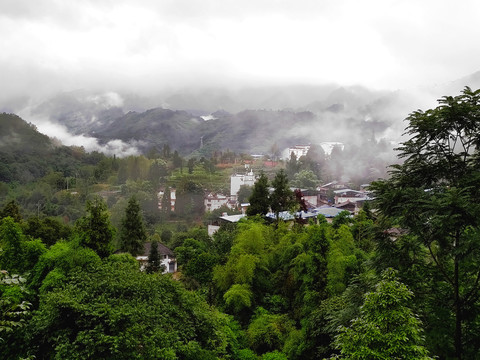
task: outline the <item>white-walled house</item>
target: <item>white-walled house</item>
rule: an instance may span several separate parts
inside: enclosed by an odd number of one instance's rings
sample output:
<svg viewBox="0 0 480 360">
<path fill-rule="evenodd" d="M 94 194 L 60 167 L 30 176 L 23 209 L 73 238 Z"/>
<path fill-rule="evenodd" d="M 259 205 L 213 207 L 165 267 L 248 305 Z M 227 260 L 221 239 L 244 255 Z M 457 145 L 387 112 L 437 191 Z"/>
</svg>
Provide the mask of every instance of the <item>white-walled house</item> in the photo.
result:
<svg viewBox="0 0 480 360">
<path fill-rule="evenodd" d="M 256 178 L 252 170 L 250 170 L 250 171 L 244 174 L 233 174 L 230 179 L 231 181 L 230 194 L 231 198 L 236 200 L 238 191 L 239 191 L 241 186 L 243 185 L 250 186 L 254 186 L 254 184 L 256 180 Z"/>
<path fill-rule="evenodd" d="M 173 212 L 175 211 L 176 195 L 176 189 L 170 189 L 170 211 Z M 162 210 L 162 202 L 164 194 L 165 193 L 164 190 L 160 190 L 157 195 L 158 201 L 158 209 L 161 210 Z"/>
<path fill-rule="evenodd" d="M 210 193 L 205 197 L 204 202 L 206 212 L 207 211 L 212 211 L 218 209 L 224 205 L 230 208 L 231 208 L 229 200 L 230 200 L 230 198 L 226 196 L 221 194 Z"/>
<path fill-rule="evenodd" d="M 163 273 L 173 273 L 177 271 L 177 263 L 173 251 L 164 245 L 158 242 L 158 252 L 160 260 L 161 265 L 165 266 Z M 140 270 L 144 271 L 148 263 L 148 258 L 150 253 L 151 247 L 151 243 L 147 241 L 144 245 L 144 249 L 142 253 L 135 258 L 139 261 L 140 265 Z"/>
<path fill-rule="evenodd" d="M 293 147 L 288 149 L 288 158 L 289 160 L 293 153 L 298 161 L 302 156 L 306 156 L 310 148 L 310 145 L 297 145 Z"/>
</svg>

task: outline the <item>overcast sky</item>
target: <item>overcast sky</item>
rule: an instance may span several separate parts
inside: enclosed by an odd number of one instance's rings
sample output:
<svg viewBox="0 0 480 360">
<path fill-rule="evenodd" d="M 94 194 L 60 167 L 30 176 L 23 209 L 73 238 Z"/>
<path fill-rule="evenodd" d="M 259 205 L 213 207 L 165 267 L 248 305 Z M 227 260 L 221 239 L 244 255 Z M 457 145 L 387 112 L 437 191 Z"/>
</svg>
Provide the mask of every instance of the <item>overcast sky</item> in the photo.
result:
<svg viewBox="0 0 480 360">
<path fill-rule="evenodd" d="M 108 90 L 129 90 L 149 93 L 166 87 L 237 84 L 241 85 L 302 83 L 315 84 L 331 82 L 347 85 L 359 84 L 378 89 L 394 89 L 448 82 L 480 70 L 480 25 L 480 1 L 472 0 L 453 1 L 437 0 L 361 0 L 293 0 L 289 1 L 267 0 L 96 0 L 72 1 L 50 0 L 0 0 L 0 101 L 16 96 L 41 94 L 79 89 Z"/>
</svg>

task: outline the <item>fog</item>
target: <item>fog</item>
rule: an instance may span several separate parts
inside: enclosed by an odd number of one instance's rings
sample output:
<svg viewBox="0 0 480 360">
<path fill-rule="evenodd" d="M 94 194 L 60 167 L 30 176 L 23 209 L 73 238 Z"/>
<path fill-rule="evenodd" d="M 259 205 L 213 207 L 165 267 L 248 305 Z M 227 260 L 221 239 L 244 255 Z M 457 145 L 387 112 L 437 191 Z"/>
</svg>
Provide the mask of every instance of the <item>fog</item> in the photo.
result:
<svg viewBox="0 0 480 360">
<path fill-rule="evenodd" d="M 77 131 L 72 139 L 46 105 L 64 93 L 83 92 L 82 102 L 91 106 L 141 111 L 158 106 L 175 109 L 188 109 L 198 115 L 206 115 L 219 109 L 235 112 L 248 108 L 321 111 L 330 104 L 341 104 L 349 115 L 369 119 L 387 118 L 390 124 L 382 136 L 397 140 L 404 127 L 403 118 L 416 108 L 432 107 L 441 95 L 456 95 L 466 85 L 479 83 L 472 75 L 477 72 L 480 47 L 475 46 L 480 33 L 477 21 L 480 10 L 480 3 L 473 0 L 454 2 L 443 0 L 412 1 L 374 0 L 360 2 L 353 0 L 327 1 L 303 0 L 292 2 L 270 0 L 222 1 L 169 0 L 165 1 L 102 0 L 77 2 L 6 0 L 0 2 L 0 110 L 18 113 L 51 135 L 92 148 L 97 146 L 93 137 Z M 326 123 L 337 120 L 334 114 L 322 116 Z M 324 141 L 341 141 L 333 138 Z"/>
</svg>

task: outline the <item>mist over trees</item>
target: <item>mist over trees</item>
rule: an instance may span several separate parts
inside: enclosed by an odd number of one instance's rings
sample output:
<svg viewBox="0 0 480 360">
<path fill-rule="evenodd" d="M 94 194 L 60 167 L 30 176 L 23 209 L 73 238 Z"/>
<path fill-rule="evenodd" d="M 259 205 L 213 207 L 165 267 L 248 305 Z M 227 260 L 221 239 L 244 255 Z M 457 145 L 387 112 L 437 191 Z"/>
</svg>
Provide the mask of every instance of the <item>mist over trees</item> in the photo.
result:
<svg viewBox="0 0 480 360">
<path fill-rule="evenodd" d="M 407 118 L 406 140 L 398 146 L 399 159 L 391 164 L 389 176 L 372 183 L 374 198 L 353 214 L 345 210 L 332 219 L 319 215 L 307 221 L 282 220 L 278 213 L 302 208 L 300 188 L 311 191 L 324 182 L 347 176 L 352 186 L 358 186 L 378 172 L 381 157 L 374 157 L 367 169 L 349 169 L 351 163 L 363 160 L 386 144 L 366 135 L 361 143 L 334 147 L 329 155 L 313 144 L 306 156 L 281 160 L 267 156 L 261 159 L 227 148 L 221 150 L 208 147 L 208 137 L 203 138 L 204 153 L 188 154 L 171 144 L 151 148 L 143 155 L 119 157 L 62 146 L 39 133 L 16 115 L 0 114 L 0 126 L 16 140 L 2 134 L 0 146 L 2 161 L 0 190 L 0 357 L 7 359 L 95 358 L 114 359 L 151 358 L 178 359 L 383 359 L 388 358 L 423 359 L 474 359 L 479 352 L 480 280 L 479 245 L 479 127 L 480 92 L 465 88 L 460 95 L 443 97 L 435 109 L 413 111 Z M 206 228 L 229 208 L 206 211 L 203 197 L 208 193 L 229 194 L 230 175 L 244 170 L 246 165 L 260 175 L 252 188 L 242 188 L 242 196 L 251 202 L 245 217 L 236 223 L 214 223 L 220 228 L 212 235 Z M 179 268 L 175 274 L 163 273 L 160 250 L 166 247 L 173 252 Z M 275 117 L 267 111 L 248 111 L 241 115 L 253 128 L 259 116 Z M 149 259 L 143 272 L 136 256 L 147 242 L 151 242 Z M 183 113 L 155 110 L 147 116 L 183 117 Z M 277 216 L 275 220 L 264 216 L 271 209 Z M 279 118 L 288 123 L 290 115 L 281 114 Z M 300 114 L 301 119 L 308 122 L 311 114 Z M 22 142 L 31 142 L 22 153 Z M 269 145 L 269 151 L 278 154 L 275 146 Z M 328 111 L 343 111 L 340 106 Z"/>
</svg>

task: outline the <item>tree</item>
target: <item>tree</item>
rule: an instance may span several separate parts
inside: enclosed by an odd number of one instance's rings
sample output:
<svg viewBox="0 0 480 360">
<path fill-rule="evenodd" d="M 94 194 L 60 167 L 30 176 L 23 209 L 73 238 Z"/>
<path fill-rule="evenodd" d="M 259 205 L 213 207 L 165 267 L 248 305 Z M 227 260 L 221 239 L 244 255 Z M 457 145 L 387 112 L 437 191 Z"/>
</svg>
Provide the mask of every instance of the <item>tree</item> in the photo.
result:
<svg viewBox="0 0 480 360">
<path fill-rule="evenodd" d="M 6 204 L 0 212 L 0 219 L 8 217 L 11 217 L 16 223 L 21 222 L 22 218 L 18 204 L 13 200 Z"/>
<path fill-rule="evenodd" d="M 325 164 L 325 152 L 321 146 L 314 144 L 312 144 L 309 149 L 305 157 L 304 162 L 306 167 L 313 171 L 316 176 L 320 178 L 322 170 Z"/>
<path fill-rule="evenodd" d="M 170 150 L 171 152 L 170 147 L 168 143 L 166 144 L 164 144 L 162 150 L 162 155 L 164 159 L 169 159 L 171 155 Z"/>
<path fill-rule="evenodd" d="M 318 178 L 312 170 L 301 170 L 301 171 L 295 174 L 292 183 L 295 187 L 297 187 L 301 189 L 306 189 L 313 190 L 318 186 L 319 182 Z"/>
<path fill-rule="evenodd" d="M 24 234 L 32 237 L 33 238 L 40 238 L 45 245 L 50 246 L 62 239 L 68 239 L 71 233 L 71 228 L 68 226 L 63 224 L 58 220 L 51 217 L 39 218 L 35 216 L 28 219 L 24 227 Z"/>
<path fill-rule="evenodd" d="M 293 177 L 300 169 L 300 164 L 294 152 L 293 151 L 290 155 L 290 159 L 287 161 L 286 166 L 286 171 L 288 176 Z"/>
<path fill-rule="evenodd" d="M 155 159 L 152 163 L 149 169 L 148 178 L 148 179 L 151 183 L 154 189 L 157 190 L 160 183 L 164 181 L 164 179 L 168 174 L 166 165 L 165 161 L 164 161 L 160 159 Z"/>
<path fill-rule="evenodd" d="M 173 168 L 175 169 L 180 168 L 182 171 L 183 164 L 183 160 L 179 154 L 177 150 L 175 150 L 173 156 L 172 162 L 173 164 Z"/>
<path fill-rule="evenodd" d="M 260 307 L 256 310 L 254 317 L 250 323 L 247 330 L 247 337 L 250 347 L 258 353 L 261 354 L 277 350 L 281 350 L 289 333 L 294 329 L 293 321 L 286 315 L 272 314 Z"/>
<path fill-rule="evenodd" d="M 158 359 L 206 359 L 229 358 L 235 345 L 232 340 L 231 331 L 227 335 L 228 318 L 210 307 L 205 301 L 195 294 L 184 289 L 181 284 L 169 277 L 141 272 L 129 261 L 112 261 L 112 257 L 93 266 L 74 269 L 70 271 L 62 286 L 55 287 L 40 298 L 38 308 L 29 324 L 29 329 L 25 343 L 30 345 L 30 353 L 41 359 Z"/>
<path fill-rule="evenodd" d="M 10 217 L 6 217 L 1 221 L 0 230 L 0 268 L 8 271 L 12 273 L 22 273 L 24 270 L 24 263 L 23 265 L 24 256 L 23 235 L 19 225 Z"/>
<path fill-rule="evenodd" d="M 188 158 L 187 165 L 188 169 L 188 173 L 191 174 L 193 173 L 196 161 L 196 159 L 194 158 L 190 158 L 189 160 Z"/>
<path fill-rule="evenodd" d="M 146 269 L 147 273 L 150 273 L 157 272 L 161 269 L 161 265 L 160 256 L 158 250 L 158 241 L 155 240 L 151 242 L 150 253 L 149 251 L 148 261 Z"/>
<path fill-rule="evenodd" d="M 272 187 L 274 188 L 273 192 L 270 197 L 270 205 L 272 210 L 276 215 L 277 220 L 279 215 L 280 211 L 290 210 L 295 204 L 295 200 L 294 195 L 292 191 L 289 187 L 289 184 L 287 176 L 284 170 L 282 168 L 276 175 L 272 183 Z"/>
<path fill-rule="evenodd" d="M 78 220 L 75 225 L 75 229 L 78 236 L 80 245 L 93 249 L 101 257 L 108 257 L 113 251 L 113 239 L 115 232 L 115 230 L 110 222 L 109 215 L 106 204 L 100 197 L 96 197 L 92 200 L 87 200 L 86 207 L 87 214 Z"/>
<path fill-rule="evenodd" d="M 250 205 L 247 209 L 247 216 L 264 215 L 268 213 L 270 205 L 269 194 L 269 188 L 268 179 L 266 175 L 262 172 L 258 180 L 254 184 L 251 196 L 249 198 Z"/>
<path fill-rule="evenodd" d="M 442 279 L 432 286 L 435 293 L 440 289 L 450 289 L 441 296 L 443 301 L 447 301 L 454 310 L 455 330 L 453 336 L 443 336 L 454 339 L 455 357 L 460 360 L 464 355 L 463 344 L 467 342 L 461 333 L 468 320 L 471 326 L 477 321 L 480 314 L 475 305 L 479 296 L 480 273 L 480 191 L 478 184 L 480 177 L 480 114 L 480 90 L 473 91 L 466 86 L 461 95 L 442 97 L 437 108 L 424 111 L 419 110 L 409 114 L 406 134 L 411 137 L 399 147 L 399 158 L 404 159 L 404 163 L 392 166 L 391 179 L 374 182 L 373 188 L 376 200 L 374 206 L 384 215 L 392 217 L 426 248 L 436 269 L 436 277 Z"/>
<path fill-rule="evenodd" d="M 187 178 L 182 178 L 180 183 L 177 188 L 176 194 L 175 213 L 185 216 L 190 217 L 197 217 L 203 215 L 205 208 L 203 198 L 204 200 L 204 191 L 199 183 Z"/>
<path fill-rule="evenodd" d="M 17 275 L 9 275 L 7 271 L 1 269 L 0 274 L 0 354 L 5 360 L 14 354 L 16 360 L 22 351 L 23 340 L 19 333 L 26 325 L 26 319 L 30 314 L 31 303 L 26 300 L 28 292 L 23 283 L 27 280 Z"/>
<path fill-rule="evenodd" d="M 125 215 L 121 222 L 120 237 L 120 249 L 124 251 L 128 252 L 134 256 L 138 255 L 142 251 L 144 242 L 146 241 L 147 236 L 139 204 L 135 197 L 132 196 L 129 200 L 128 204 L 125 210 Z"/>
<path fill-rule="evenodd" d="M 251 186 L 245 185 L 241 185 L 239 190 L 237 193 L 237 200 L 240 204 L 248 202 L 248 200 L 252 194 L 253 190 L 253 187 Z"/>
<path fill-rule="evenodd" d="M 23 273 L 31 270 L 35 265 L 41 255 L 46 251 L 46 247 L 39 239 L 31 240 L 24 236 L 19 224 L 14 222 L 12 218 L 8 217 L 0 221 L 0 269 L 7 270 L 12 273 Z"/>
<path fill-rule="evenodd" d="M 359 317 L 353 320 L 350 326 L 341 328 L 335 339 L 335 347 L 340 350 L 340 355 L 332 358 L 355 360 L 368 359 L 372 360 L 389 359 L 409 359 L 424 360 L 431 359 L 424 345 L 424 341 L 420 322 L 408 305 L 413 296 L 412 292 L 402 283 L 397 280 L 395 272 L 391 268 L 382 273 L 382 279 L 377 286 L 375 291 L 367 294 Z"/>
</svg>

